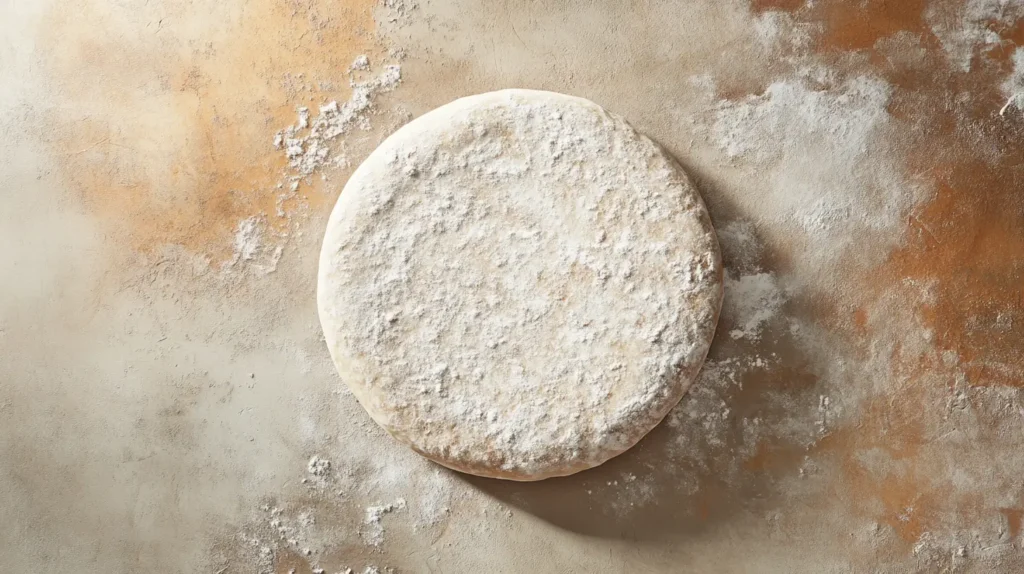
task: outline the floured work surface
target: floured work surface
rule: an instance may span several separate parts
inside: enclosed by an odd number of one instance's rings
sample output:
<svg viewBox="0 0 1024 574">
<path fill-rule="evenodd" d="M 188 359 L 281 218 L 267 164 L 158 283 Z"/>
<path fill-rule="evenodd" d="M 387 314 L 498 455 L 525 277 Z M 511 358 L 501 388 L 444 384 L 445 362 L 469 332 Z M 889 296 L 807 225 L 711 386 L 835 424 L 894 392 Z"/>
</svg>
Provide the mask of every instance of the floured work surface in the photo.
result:
<svg viewBox="0 0 1024 574">
<path fill-rule="evenodd" d="M 1018 572 L 1021 568 L 1021 324 L 1021 151 L 1024 24 L 1019 4 L 994 0 L 882 2 L 796 1 L 537 4 L 432 1 L 186 2 L 154 0 L 129 10 L 110 2 L 53 0 L 6 5 L 0 18 L 8 42 L 0 52 L 3 196 L 0 319 L 2 444 L 0 570 L 213 572 L 516 571 Z M 319 336 L 314 295 L 318 246 L 331 203 L 354 165 L 407 120 L 460 96 L 513 86 L 578 94 L 620 114 L 671 152 L 694 178 L 719 233 L 726 273 L 723 317 L 704 372 L 683 401 L 638 447 L 589 473 L 527 485 L 460 478 L 391 443 L 340 386 Z"/>
</svg>

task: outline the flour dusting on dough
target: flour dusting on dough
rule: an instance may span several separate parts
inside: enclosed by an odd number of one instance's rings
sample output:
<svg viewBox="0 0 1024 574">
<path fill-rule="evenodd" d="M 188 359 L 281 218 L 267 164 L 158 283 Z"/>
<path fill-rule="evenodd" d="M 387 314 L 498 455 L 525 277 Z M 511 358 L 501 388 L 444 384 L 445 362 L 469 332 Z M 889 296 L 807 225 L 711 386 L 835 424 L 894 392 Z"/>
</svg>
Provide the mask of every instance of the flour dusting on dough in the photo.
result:
<svg viewBox="0 0 1024 574">
<path fill-rule="evenodd" d="M 345 380 L 378 423 L 428 457 L 469 473 L 530 480 L 572 473 L 596 465 L 625 450 L 657 424 L 688 387 L 707 351 L 720 305 L 721 277 L 718 249 L 701 200 L 674 162 L 620 119 L 586 101 L 552 93 L 511 90 L 462 99 L 409 124 L 377 149 L 350 180 L 332 215 L 322 253 L 318 296 L 325 337 Z"/>
</svg>

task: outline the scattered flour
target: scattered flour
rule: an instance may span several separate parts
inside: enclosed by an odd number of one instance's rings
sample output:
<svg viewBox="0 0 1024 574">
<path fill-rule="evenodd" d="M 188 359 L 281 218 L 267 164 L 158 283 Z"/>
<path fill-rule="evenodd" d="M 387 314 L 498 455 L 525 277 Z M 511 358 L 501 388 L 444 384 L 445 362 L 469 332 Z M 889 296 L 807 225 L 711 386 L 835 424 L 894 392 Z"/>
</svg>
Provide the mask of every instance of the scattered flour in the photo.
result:
<svg viewBox="0 0 1024 574">
<path fill-rule="evenodd" d="M 283 242 L 272 245 L 267 243 L 268 236 L 264 216 L 256 215 L 244 219 L 240 221 L 236 230 L 233 243 L 234 251 L 233 256 L 224 266 L 225 270 L 243 266 L 254 271 L 259 274 L 265 275 L 275 271 L 283 253 L 284 247 Z M 283 239 L 278 236 L 274 239 Z"/>
<path fill-rule="evenodd" d="M 1010 27 L 1018 20 L 1024 17 L 1024 4 L 1018 0 L 968 0 L 964 2 L 933 2 L 926 13 L 926 18 L 952 64 L 962 72 L 970 72 L 974 55 L 1002 48 L 1002 41 L 998 33 L 993 30 L 993 26 Z M 949 8 L 955 8 L 954 12 L 950 13 Z"/>
<path fill-rule="evenodd" d="M 760 268 L 759 263 L 762 256 L 763 247 L 757 237 L 755 227 L 748 221 L 739 220 L 730 222 L 720 225 L 716 230 L 729 273 L 733 275 L 755 271 Z"/>
<path fill-rule="evenodd" d="M 745 338 L 756 341 L 764 324 L 778 314 L 786 298 L 772 273 L 763 272 L 734 277 L 726 276 L 726 295 L 723 312 L 735 326 L 728 334 L 734 339 Z"/>
<path fill-rule="evenodd" d="M 707 93 L 706 110 L 695 123 L 696 134 L 702 134 L 717 153 L 707 157 L 727 179 L 730 192 L 758 233 L 775 244 L 800 245 L 800 257 L 794 258 L 788 273 L 798 280 L 785 283 L 795 289 L 829 280 L 838 272 L 834 266 L 855 248 L 853 259 L 859 265 L 871 266 L 884 260 L 890 249 L 901 242 L 907 216 L 916 205 L 931 196 L 932 184 L 909 171 L 902 161 L 899 127 L 887 110 L 892 88 L 880 78 L 862 75 L 840 80 L 829 68 L 798 62 L 796 75 L 773 82 L 762 93 L 737 99 L 720 98 L 713 83 L 702 77 L 692 84 Z"/>
<path fill-rule="evenodd" d="M 316 518 L 311 509 L 305 509 L 293 514 L 286 513 L 283 508 L 266 504 L 261 508 L 265 514 L 272 538 L 276 538 L 275 544 L 269 547 L 273 549 L 280 547 L 287 547 L 293 552 L 306 557 L 321 554 L 326 546 L 316 541 Z"/>
<path fill-rule="evenodd" d="M 309 562 L 311 572 L 325 574 L 329 571 L 319 562 L 330 550 L 345 544 L 347 537 L 336 528 L 319 528 L 313 509 L 306 509 L 293 514 L 280 507 L 265 503 L 261 508 L 266 518 L 266 526 L 254 534 L 244 532 L 238 535 L 245 546 L 253 550 L 251 559 L 260 574 L 272 574 L 278 559 L 286 553 L 296 555 Z M 384 540 L 384 532 L 381 522 L 383 516 L 406 509 L 406 499 L 399 498 L 394 503 L 366 508 L 362 524 L 364 528 L 361 533 L 364 543 L 368 549 L 378 551 Z M 360 572 L 391 572 L 390 568 L 380 569 L 372 564 Z M 310 462 L 311 467 L 324 460 L 315 457 Z M 342 568 L 338 573 L 353 573 L 352 568 Z M 321 464 L 315 467 L 323 468 Z"/>
<path fill-rule="evenodd" d="M 785 12 L 770 10 L 759 15 L 754 22 L 754 29 L 756 37 L 760 44 L 767 48 L 779 48 L 797 51 L 810 46 L 812 38 L 807 27 L 796 26 L 791 15 Z"/>
<path fill-rule="evenodd" d="M 314 476 L 320 478 L 325 478 L 330 474 L 331 468 L 331 462 L 318 456 L 313 456 L 309 461 L 307 467 L 309 473 Z"/>
<path fill-rule="evenodd" d="M 260 218 L 257 216 L 252 216 L 239 222 L 234 241 L 235 255 L 232 262 L 251 260 L 260 247 L 262 233 L 260 227 Z"/>
<path fill-rule="evenodd" d="M 390 23 L 407 24 L 410 20 L 412 13 L 418 9 L 420 4 L 415 0 L 383 0 L 379 3 L 385 14 L 385 20 Z"/>
<path fill-rule="evenodd" d="M 365 513 L 365 517 L 363 523 L 366 527 L 362 534 L 364 541 L 371 546 L 379 546 L 383 543 L 385 532 L 380 520 L 386 515 L 398 511 L 402 511 L 406 509 L 407 505 L 405 498 L 399 498 L 393 503 L 382 505 L 367 507 Z"/>
<path fill-rule="evenodd" d="M 366 130 L 370 129 L 368 114 L 377 95 L 393 90 L 401 80 L 400 65 L 387 65 L 380 75 L 367 81 L 360 82 L 350 79 L 351 95 L 348 101 L 340 104 L 335 100 L 319 107 L 318 114 L 312 117 L 307 107 L 298 107 L 296 123 L 278 132 L 273 141 L 275 147 L 282 150 L 287 158 L 291 169 L 290 190 L 295 192 L 301 179 L 312 174 L 326 165 L 342 166 L 348 164 L 345 155 L 332 149 L 332 142 L 355 128 Z M 369 70 L 369 59 L 363 55 L 356 58 L 350 67 L 350 71 Z"/>
<path fill-rule="evenodd" d="M 861 75 L 829 90 L 816 89 L 805 79 L 780 80 L 772 84 L 761 94 L 736 101 L 722 100 L 713 107 L 709 136 L 726 157 L 744 164 L 772 168 L 760 202 L 766 218 L 777 218 L 776 223 L 795 223 L 809 235 L 833 236 L 866 228 L 888 227 L 901 222 L 901 210 L 913 203 L 903 186 L 904 178 L 897 168 L 880 161 L 875 147 L 889 118 L 886 108 L 891 90 L 884 81 Z M 852 185 L 862 189 L 858 194 L 847 193 Z"/>
<path fill-rule="evenodd" d="M 227 271 L 246 269 L 262 275 L 275 272 L 287 241 L 294 236 L 301 236 L 302 230 L 290 219 L 304 204 L 298 201 L 300 207 L 285 207 L 287 202 L 299 200 L 297 192 L 303 181 L 317 173 L 326 180 L 323 168 L 330 166 L 348 166 L 348 161 L 343 151 L 345 145 L 342 136 L 355 129 L 368 130 L 372 127 L 369 120 L 375 98 L 380 94 L 392 91 L 401 81 L 400 65 L 387 65 L 379 75 L 364 81 L 356 81 L 356 75 L 371 71 L 369 56 L 359 55 L 348 69 L 351 94 L 346 102 L 331 101 L 319 107 L 315 117 L 307 107 L 298 107 L 296 123 L 274 134 L 273 143 L 288 158 L 288 168 L 277 185 L 278 194 L 275 213 L 261 213 L 240 220 L 235 232 L 232 257 L 222 268 Z M 275 216 L 282 224 L 268 225 L 268 219 Z"/>
<path fill-rule="evenodd" d="M 450 516 L 454 486 L 450 476 L 438 469 L 434 468 L 426 474 L 426 478 L 418 485 L 417 490 L 421 495 L 416 510 L 414 528 L 421 529 L 435 525 Z"/>
<path fill-rule="evenodd" d="M 1010 76 L 1002 86 L 1003 93 L 1009 98 L 999 112 L 999 116 L 1003 116 L 1010 108 L 1014 108 L 1018 113 L 1024 112 L 1024 47 L 1018 47 L 1014 52 L 1012 58 L 1014 69 Z"/>
<path fill-rule="evenodd" d="M 364 55 L 361 55 L 356 57 L 350 67 L 350 71 L 366 71 L 370 69 L 370 64 L 368 56 Z"/>
</svg>

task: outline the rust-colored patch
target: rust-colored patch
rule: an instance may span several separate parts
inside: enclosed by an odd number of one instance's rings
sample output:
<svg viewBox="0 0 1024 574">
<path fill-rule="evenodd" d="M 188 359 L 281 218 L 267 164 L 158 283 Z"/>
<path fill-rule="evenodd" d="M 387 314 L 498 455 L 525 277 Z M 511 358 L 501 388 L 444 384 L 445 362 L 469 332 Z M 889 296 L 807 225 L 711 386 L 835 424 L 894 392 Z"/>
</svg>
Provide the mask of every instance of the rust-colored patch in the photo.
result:
<svg viewBox="0 0 1024 574">
<path fill-rule="evenodd" d="M 878 501 L 884 510 L 870 518 L 889 525 L 907 544 L 918 540 L 922 534 L 945 524 L 953 514 L 968 522 L 989 512 L 977 494 L 955 488 L 938 445 L 930 444 L 942 418 L 941 407 L 950 395 L 951 376 L 939 376 L 941 351 L 955 351 L 970 385 L 1021 385 L 1024 378 L 1018 355 L 1024 340 L 1022 305 L 1024 259 L 1024 206 L 1020 192 L 1024 170 L 1020 154 L 1003 148 L 992 161 L 977 160 L 976 151 L 964 142 L 959 131 L 934 140 L 937 146 L 914 156 L 915 161 L 924 161 L 921 156 L 931 154 L 928 165 L 920 166 L 934 174 L 938 189 L 934 199 L 908 217 L 906 244 L 866 281 L 867 298 L 880 297 L 910 280 L 929 287 L 929 298 L 904 302 L 933 334 L 931 345 L 937 352 L 926 356 L 901 352 L 899 344 L 891 357 L 889 391 L 861 406 L 855 425 L 837 430 L 818 446 L 819 451 L 835 453 L 841 462 L 843 487 L 855 512 L 868 500 Z M 876 468 L 865 468 L 857 456 L 874 448 L 902 465 L 900 472 L 881 472 Z M 868 323 L 856 314 L 852 322 L 855 330 Z M 939 152 L 940 146 L 949 146 L 950 152 Z"/>
<path fill-rule="evenodd" d="M 855 310 L 853 314 L 853 322 L 858 331 L 862 333 L 867 329 L 868 315 L 867 307 L 860 307 Z"/>
<path fill-rule="evenodd" d="M 815 4 L 811 12 L 820 11 L 816 15 L 826 27 L 820 37 L 822 48 L 845 50 L 858 50 L 872 48 L 879 39 L 889 37 L 901 32 L 908 32 L 916 34 L 927 33 L 928 28 L 923 15 L 927 6 L 926 0 L 869 0 L 861 2 L 850 2 L 841 0 Z"/>
<path fill-rule="evenodd" d="M 912 352 L 914 345 L 892 342 L 885 392 L 863 400 L 845 425 L 834 428 L 810 450 L 810 455 L 836 461 L 841 471 L 831 489 L 850 513 L 890 526 L 908 548 L 925 533 L 940 528 L 956 528 L 955 520 L 967 524 L 998 512 L 1006 517 L 1011 539 L 1020 533 L 1022 511 L 987 507 L 980 493 L 956 486 L 948 469 L 948 453 L 940 441 L 945 407 L 953 394 L 948 350 L 956 354 L 956 369 L 972 386 L 1024 386 L 1024 364 L 1019 357 L 1024 341 L 1024 157 L 1019 144 L 1024 134 L 1024 111 L 1010 109 L 1003 117 L 997 113 L 1007 98 L 999 89 L 1013 67 L 1008 58 L 1016 46 L 1024 45 L 1024 20 L 1011 25 L 988 23 L 1004 42 L 995 49 L 977 50 L 969 72 L 962 71 L 949 58 L 927 22 L 926 9 L 953 11 L 963 8 L 960 3 L 927 3 L 922 0 L 870 0 L 864 3 L 827 0 L 813 4 L 765 1 L 753 3 L 755 10 L 777 9 L 789 11 L 795 19 L 818 30 L 813 47 L 820 57 L 829 62 L 856 50 L 867 54 L 860 72 L 881 76 L 894 88 L 888 112 L 901 127 L 908 172 L 933 183 L 935 198 L 907 215 L 904 244 L 863 280 L 861 289 L 849 289 L 849 312 L 828 314 L 829 305 L 814 304 L 815 318 L 869 347 L 879 325 L 892 319 L 875 314 L 881 303 L 896 295 L 930 334 L 929 353 Z M 804 453 L 762 444 L 756 454 L 744 464 L 751 471 L 769 471 L 778 460 Z M 907 282 L 928 290 L 928 297 L 914 300 Z M 980 437 L 976 448 L 983 449 L 990 437 Z"/>
<path fill-rule="evenodd" d="M 50 56 L 46 63 L 61 105 L 47 115 L 50 143 L 69 190 L 108 226 L 108 240 L 144 253 L 165 244 L 178 244 L 218 261 L 231 255 L 231 235 L 242 219 L 261 214 L 278 226 L 276 203 L 280 191 L 275 189 L 286 163 L 270 143 L 275 130 L 294 122 L 294 105 L 320 103 L 324 97 L 347 97 L 346 69 L 356 55 L 374 52 L 372 0 L 249 1 L 239 6 L 214 2 L 154 1 L 128 8 L 118 4 L 93 0 L 86 2 L 59 1 L 50 12 L 40 40 Z"/>
<path fill-rule="evenodd" d="M 888 525 L 906 542 L 913 542 L 936 522 L 934 509 L 941 507 L 951 488 L 948 484 L 936 483 L 919 461 L 921 447 L 926 443 L 927 425 L 924 408 L 929 390 L 918 379 L 897 384 L 892 394 L 874 399 L 862 407 L 856 425 L 839 429 L 826 436 L 814 449 L 816 453 L 837 453 L 844 484 L 841 495 L 855 513 Z M 877 452 L 893 461 L 893 468 L 878 467 L 876 463 L 865 463 L 861 457 L 870 452 Z M 864 510 L 880 503 L 880 515 Z"/>
<path fill-rule="evenodd" d="M 1022 19 L 1009 26 L 1003 26 L 997 25 L 993 26 L 994 31 L 1005 41 L 1016 46 L 1024 46 L 1024 19 Z"/>
<path fill-rule="evenodd" d="M 920 317 L 933 332 L 938 350 L 955 352 L 972 385 L 1024 385 L 1024 370 L 1020 367 L 1019 350 L 1024 344 L 1024 193 L 1024 154 L 1018 145 L 1024 133 L 1024 117 L 1015 109 L 1001 116 L 998 112 L 1005 99 L 999 88 L 1009 73 L 1005 53 L 1011 51 L 993 51 L 980 59 L 971 74 L 937 73 L 921 89 L 941 96 L 932 98 L 929 105 L 905 109 L 926 134 L 918 148 L 907 156 L 910 170 L 930 176 L 936 187 L 935 199 L 908 215 L 906 244 L 893 254 L 876 279 L 880 288 L 909 280 L 933 286 L 934 300 L 921 307 Z M 924 101 L 923 97 L 906 97 L 903 102 Z"/>
<path fill-rule="evenodd" d="M 756 13 L 774 10 L 778 10 L 790 12 L 798 10 L 805 4 L 805 0 L 751 0 L 751 10 Z"/>
<path fill-rule="evenodd" d="M 1006 384 L 1017 386 L 1024 384 L 1024 373 L 1019 366 L 1019 353 L 1024 343 L 1024 249 L 1024 197 L 1020 192 L 1024 183 L 1024 160 L 1018 153 L 1009 153 L 994 165 L 978 160 L 968 161 L 943 176 L 937 197 L 914 218 L 918 223 L 907 247 L 894 254 L 889 268 L 893 278 L 902 277 L 935 283 L 936 301 L 925 318 L 934 331 L 940 349 L 954 351 L 968 367 L 968 381 L 973 384 Z"/>
<path fill-rule="evenodd" d="M 930 34 L 924 15 L 929 3 L 925 0 L 866 0 L 853 2 L 845 0 L 826 0 L 815 2 L 807 2 L 803 0 L 751 0 L 752 12 L 781 11 L 791 13 L 800 20 L 820 26 L 816 47 L 819 52 L 836 51 L 853 51 L 873 48 L 878 40 L 903 32 L 915 34 Z"/>
<path fill-rule="evenodd" d="M 1024 519 L 1024 509 L 1018 508 L 1001 508 L 1000 511 L 1006 519 L 1008 530 L 1008 538 L 1015 539 L 1021 532 L 1022 517 Z"/>
</svg>

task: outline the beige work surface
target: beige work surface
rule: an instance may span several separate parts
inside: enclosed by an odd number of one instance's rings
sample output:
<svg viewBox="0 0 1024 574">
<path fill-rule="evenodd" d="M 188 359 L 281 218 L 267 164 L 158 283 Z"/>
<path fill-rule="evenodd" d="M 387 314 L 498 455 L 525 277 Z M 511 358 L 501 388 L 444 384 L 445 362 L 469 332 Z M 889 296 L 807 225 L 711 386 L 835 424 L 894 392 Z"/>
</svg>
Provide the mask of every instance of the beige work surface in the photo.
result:
<svg viewBox="0 0 1024 574">
<path fill-rule="evenodd" d="M 155 573 L 423 572 L 427 573 L 772 572 L 1021 572 L 1024 505 L 1024 49 L 1024 4 L 997 0 L 706 0 L 700 1 L 350 0 L 6 0 L 0 11 L 0 572 Z M 446 471 L 396 444 L 371 422 L 335 374 L 319 330 L 314 297 L 317 257 L 326 217 L 351 170 L 385 137 L 410 119 L 460 96 L 507 87 L 553 90 L 593 99 L 656 139 L 695 177 L 720 235 L 727 270 L 726 301 L 716 340 L 698 383 L 662 424 L 634 449 L 594 471 L 533 484 L 481 480 Z M 291 125 L 303 137 L 300 105 L 338 132 L 275 147 L 275 135 Z"/>
</svg>

